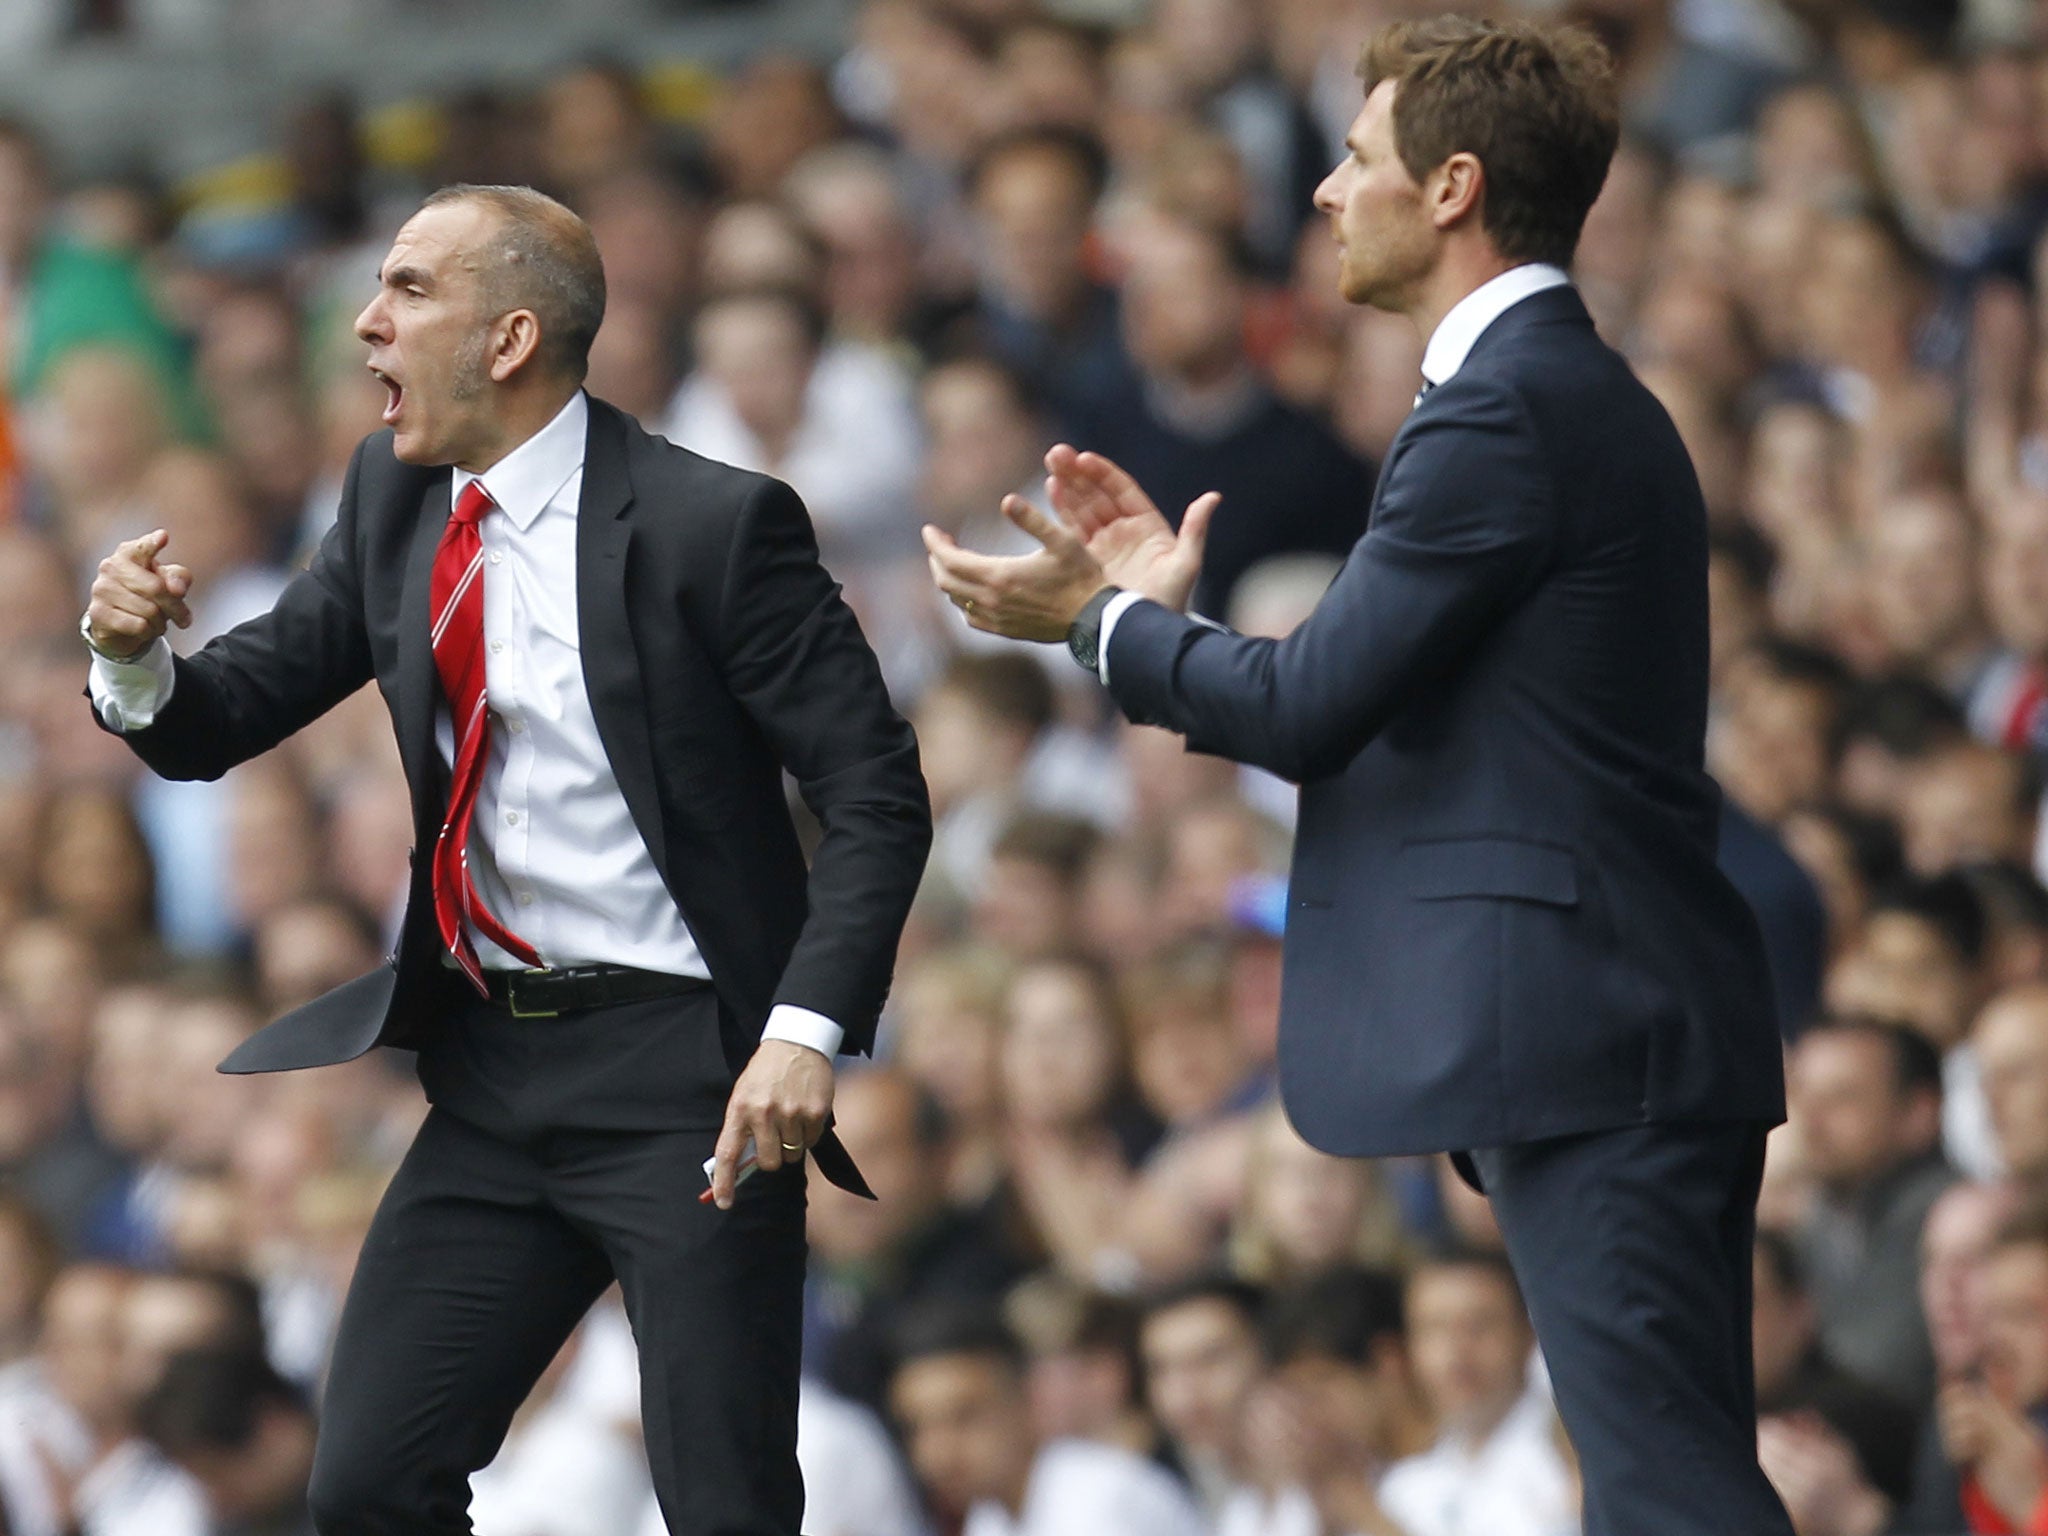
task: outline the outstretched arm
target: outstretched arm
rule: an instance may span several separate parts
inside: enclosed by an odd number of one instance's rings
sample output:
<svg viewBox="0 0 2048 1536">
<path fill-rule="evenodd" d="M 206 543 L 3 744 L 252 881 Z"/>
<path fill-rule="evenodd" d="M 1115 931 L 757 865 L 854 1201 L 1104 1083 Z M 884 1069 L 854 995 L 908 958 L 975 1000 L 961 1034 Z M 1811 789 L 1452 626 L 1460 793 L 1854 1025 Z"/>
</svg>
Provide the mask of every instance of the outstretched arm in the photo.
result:
<svg viewBox="0 0 2048 1536">
<path fill-rule="evenodd" d="M 1340 772 L 1418 685 L 1453 668 L 1534 584 L 1550 554 L 1555 513 L 1549 473 L 1525 410 L 1512 392 L 1476 379 L 1445 385 L 1446 394 L 1412 423 L 1389 463 L 1374 521 L 1311 618 L 1283 641 L 1232 635 L 1199 624 L 1157 602 L 1140 602 L 1123 613 L 1109 644 L 1107 670 L 1110 689 L 1131 719 L 1183 732 L 1193 748 L 1252 763 L 1299 782 Z M 932 550 L 936 572 L 955 601 L 973 600 L 970 623 L 1035 639 L 1072 602 L 1074 613 L 1101 584 L 1101 562 L 1087 562 L 1075 531 L 1059 525 L 1040 533 L 1044 551 L 1014 560 L 963 564 L 944 549 Z"/>
<path fill-rule="evenodd" d="M 352 534 L 360 448 L 347 476 L 339 517 L 307 569 L 290 582 L 272 610 L 216 638 L 191 657 L 170 661 L 162 641 L 167 622 L 186 623 L 191 574 L 162 560 L 168 540 L 161 531 L 123 546 L 102 565 L 85 621 L 86 638 L 106 657 L 138 657 L 157 668 L 156 678 L 123 677 L 110 689 L 107 662 L 95 662 L 94 700 L 103 724 L 119 732 L 143 761 L 167 779 L 212 779 L 283 740 L 369 680 L 373 673 Z M 110 670 L 144 675 L 144 666 L 132 664 Z"/>
</svg>

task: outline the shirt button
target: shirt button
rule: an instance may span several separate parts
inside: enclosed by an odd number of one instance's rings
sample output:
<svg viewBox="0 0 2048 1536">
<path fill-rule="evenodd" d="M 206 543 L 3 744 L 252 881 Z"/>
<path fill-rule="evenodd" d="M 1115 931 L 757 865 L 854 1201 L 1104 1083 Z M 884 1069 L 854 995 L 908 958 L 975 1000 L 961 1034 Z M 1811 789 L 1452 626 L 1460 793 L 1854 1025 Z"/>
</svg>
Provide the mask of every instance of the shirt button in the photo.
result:
<svg viewBox="0 0 2048 1536">
<path fill-rule="evenodd" d="M 492 654 L 500 654 L 504 649 L 504 642 L 500 640 L 494 640 L 489 643 L 489 648 Z"/>
<path fill-rule="evenodd" d="M 529 891 L 519 893 L 518 904 L 523 907 L 529 907 L 533 905 L 535 900 L 534 894 Z"/>
<path fill-rule="evenodd" d="M 508 825 L 516 826 L 519 821 L 519 814 L 515 811 L 508 811 L 506 814 L 506 821 Z"/>
<path fill-rule="evenodd" d="M 494 565 L 502 563 L 502 552 L 494 550 L 489 553 L 489 562 Z"/>
<path fill-rule="evenodd" d="M 523 721 L 514 718 L 507 721 L 507 727 L 511 734 L 520 734 L 523 730 Z"/>
</svg>

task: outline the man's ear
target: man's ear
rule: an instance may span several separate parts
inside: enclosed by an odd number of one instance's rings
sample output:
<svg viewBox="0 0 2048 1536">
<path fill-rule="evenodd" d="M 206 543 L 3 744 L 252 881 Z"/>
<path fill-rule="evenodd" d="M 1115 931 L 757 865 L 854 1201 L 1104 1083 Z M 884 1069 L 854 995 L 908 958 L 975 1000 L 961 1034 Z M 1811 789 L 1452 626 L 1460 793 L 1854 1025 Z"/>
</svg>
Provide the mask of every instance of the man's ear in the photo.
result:
<svg viewBox="0 0 2048 1536">
<path fill-rule="evenodd" d="M 1448 158 L 1430 175 L 1426 195 L 1433 223 L 1440 230 L 1450 230 L 1482 217 L 1485 188 L 1485 174 L 1482 162 L 1470 151 L 1459 151 Z"/>
<path fill-rule="evenodd" d="M 529 364 L 539 349 L 540 329 L 537 317 L 530 309 L 515 309 L 500 317 L 494 328 L 493 343 L 489 360 L 493 382 L 504 383 Z"/>
</svg>

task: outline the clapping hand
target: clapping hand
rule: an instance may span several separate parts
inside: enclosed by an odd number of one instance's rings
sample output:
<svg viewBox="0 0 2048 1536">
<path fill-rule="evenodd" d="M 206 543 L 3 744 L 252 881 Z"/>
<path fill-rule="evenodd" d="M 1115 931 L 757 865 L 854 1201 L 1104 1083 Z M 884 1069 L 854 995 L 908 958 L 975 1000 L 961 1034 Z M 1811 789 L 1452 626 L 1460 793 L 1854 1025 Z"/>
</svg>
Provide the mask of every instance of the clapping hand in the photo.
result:
<svg viewBox="0 0 2048 1536">
<path fill-rule="evenodd" d="M 1177 611 L 1185 610 L 1200 569 L 1209 523 L 1222 497 L 1213 491 L 1197 499 L 1184 512 L 1178 533 L 1128 473 L 1100 453 L 1080 452 L 1062 442 L 1046 454 L 1047 490 L 1053 506 L 1085 543 L 1090 555 L 1103 567 L 1111 582 Z"/>
<path fill-rule="evenodd" d="M 1941 1390 L 1936 1407 L 1945 1452 L 1952 1463 L 1971 1472 L 1985 1496 L 2016 1524 L 2026 1521 L 2048 1487 L 2048 1446 L 2028 1419 L 1982 1383 L 1965 1380 L 1952 1383 Z"/>
<path fill-rule="evenodd" d="M 1790 1415 L 1766 1415 L 1758 1421 L 1758 1460 L 1786 1506 L 1798 1536 L 1874 1536 L 1884 1529 L 1892 1513 L 1889 1501 L 1866 1481 L 1851 1445 L 1834 1428 L 1809 1411 Z"/>
<path fill-rule="evenodd" d="M 1019 496 L 1007 496 L 1000 507 L 1005 517 L 1039 541 L 1041 549 L 1025 556 L 995 557 L 966 550 L 940 529 L 927 525 L 923 535 L 935 584 L 965 612 L 971 627 L 1016 638 L 1049 642 L 1061 641 L 1090 598 L 1105 586 L 1116 585 L 1178 610 L 1184 609 L 1199 570 L 1208 523 L 1221 497 L 1210 492 L 1188 507 L 1178 535 L 1131 477 L 1107 458 L 1059 444 L 1046 456 L 1047 488 L 1056 515 L 1047 515 Z"/>
</svg>

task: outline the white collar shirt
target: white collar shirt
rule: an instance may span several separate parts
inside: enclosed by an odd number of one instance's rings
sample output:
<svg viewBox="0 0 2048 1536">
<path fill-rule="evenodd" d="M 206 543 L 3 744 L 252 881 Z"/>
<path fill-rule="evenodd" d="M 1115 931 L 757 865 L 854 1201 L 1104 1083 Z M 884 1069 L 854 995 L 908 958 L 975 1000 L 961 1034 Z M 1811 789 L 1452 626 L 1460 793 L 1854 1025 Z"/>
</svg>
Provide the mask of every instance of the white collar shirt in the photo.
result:
<svg viewBox="0 0 2048 1536">
<path fill-rule="evenodd" d="M 1384 1513 L 1411 1536 L 1568 1536 L 1580 1528 L 1573 1480 L 1556 1436 L 1554 1409 L 1541 1391 L 1531 1389 L 1486 1440 L 1476 1443 L 1449 1432 L 1427 1451 L 1394 1463 L 1381 1482 L 1377 1498 Z"/>
<path fill-rule="evenodd" d="M 1156 1464 L 1119 1447 L 1071 1438 L 1046 1445 L 1033 1464 L 1022 1511 L 1016 1515 L 991 1500 L 977 1504 L 968 1514 L 961 1536 L 1206 1536 L 1207 1526 L 1191 1497 L 1172 1476 Z"/>
<path fill-rule="evenodd" d="M 1421 366 L 1422 375 L 1430 387 L 1446 382 L 1459 371 L 1476 341 L 1505 311 L 1534 294 L 1570 283 L 1564 269 L 1548 263 L 1528 263 L 1499 274 L 1463 297 L 1444 315 L 1427 342 Z"/>
<path fill-rule="evenodd" d="M 582 669 L 576 583 L 576 537 L 588 423 L 588 402 L 580 390 L 550 422 L 479 477 L 456 468 L 450 488 L 451 504 L 478 478 L 494 505 L 477 523 L 483 551 L 483 629 L 491 740 L 467 847 L 471 876 L 483 905 L 536 950 L 547 967 L 612 964 L 709 979 L 701 953 L 661 879 L 628 810 L 597 730 Z M 479 959 L 486 969 L 519 969 L 521 962 L 472 929 Z M 444 702 L 437 707 L 436 740 L 445 765 L 454 762 L 453 722 Z"/>
</svg>

